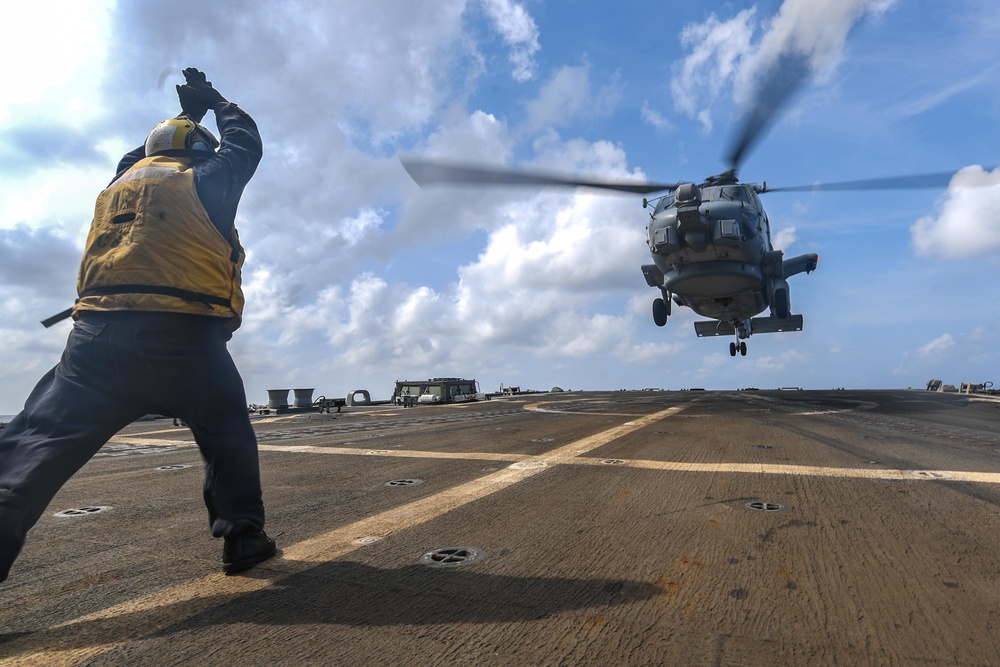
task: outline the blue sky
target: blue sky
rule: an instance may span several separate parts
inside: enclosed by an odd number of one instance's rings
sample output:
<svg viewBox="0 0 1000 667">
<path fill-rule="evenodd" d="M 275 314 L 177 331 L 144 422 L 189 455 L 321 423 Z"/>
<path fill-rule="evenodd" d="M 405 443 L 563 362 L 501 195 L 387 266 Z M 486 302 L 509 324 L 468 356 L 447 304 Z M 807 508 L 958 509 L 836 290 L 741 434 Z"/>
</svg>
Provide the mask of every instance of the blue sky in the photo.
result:
<svg viewBox="0 0 1000 667">
<path fill-rule="evenodd" d="M 245 324 L 230 344 L 253 402 L 265 402 L 267 388 L 312 386 L 329 397 L 364 387 L 384 399 L 397 379 L 452 375 L 477 378 L 487 391 L 504 384 L 539 389 L 806 387 L 916 387 L 935 377 L 951 383 L 1000 379 L 995 333 L 1000 327 L 1000 173 L 984 172 L 999 164 L 1000 10 L 992 0 L 939 3 L 883 0 L 605 3 L 563 0 L 382 0 L 378 2 L 194 3 L 38 2 L 19 4 L 0 28 L 0 50 L 10 63 L 0 104 L 0 414 L 16 413 L 36 380 L 59 359 L 70 323 L 45 330 L 37 322 L 69 305 L 93 203 L 122 153 L 139 143 L 158 121 L 175 114 L 179 68 L 195 65 L 257 120 L 265 140 L 265 157 L 243 200 L 237 224 L 249 253 L 244 278 L 248 300 Z M 806 317 L 802 333 L 753 336 L 746 358 L 729 358 L 728 339 L 698 339 L 689 313 L 677 312 L 663 330 L 649 316 L 654 292 L 638 269 L 647 259 L 641 198 L 590 191 L 417 187 L 400 167 L 398 154 L 415 154 L 598 176 L 696 182 L 719 172 L 756 74 L 774 58 L 792 52 L 808 56 L 813 75 L 741 167 L 743 180 L 778 186 L 963 169 L 950 188 L 872 193 L 772 193 L 764 199 L 779 246 L 789 255 L 816 251 L 822 258 L 818 271 L 791 279 L 792 310 Z"/>
</svg>

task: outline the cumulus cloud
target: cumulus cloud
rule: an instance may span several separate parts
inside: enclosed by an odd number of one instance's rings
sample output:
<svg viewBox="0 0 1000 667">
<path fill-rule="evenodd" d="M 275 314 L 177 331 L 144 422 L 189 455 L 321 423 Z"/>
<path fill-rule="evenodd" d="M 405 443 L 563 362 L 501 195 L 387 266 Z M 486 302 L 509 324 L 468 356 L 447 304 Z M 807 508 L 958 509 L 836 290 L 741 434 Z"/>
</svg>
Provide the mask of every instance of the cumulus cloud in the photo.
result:
<svg viewBox="0 0 1000 667">
<path fill-rule="evenodd" d="M 948 190 L 934 215 L 922 217 L 911 226 L 912 243 L 917 254 L 924 257 L 935 256 L 951 259 L 993 254 L 1000 250 L 1000 167 L 989 173 L 979 166 L 970 166 L 961 170 L 953 177 Z"/>
<path fill-rule="evenodd" d="M 772 234 L 772 246 L 777 249 L 786 250 L 796 242 L 798 238 L 795 226 L 780 228 L 777 232 Z"/>
<path fill-rule="evenodd" d="M 677 109 L 700 120 L 707 132 L 712 129 L 712 104 L 731 90 L 733 98 L 753 123 L 755 98 L 764 98 L 766 107 L 779 107 L 807 75 L 830 71 L 842 58 L 848 34 L 861 19 L 882 15 L 896 0 L 785 0 L 774 18 L 759 21 L 755 7 L 745 10 L 728 20 L 720 20 L 714 13 L 703 23 L 686 26 L 681 34 L 682 45 L 692 51 L 674 69 L 671 86 Z M 755 39 L 758 28 L 762 33 Z"/>
<path fill-rule="evenodd" d="M 521 4 L 507 0 L 482 0 L 485 10 L 492 20 L 496 29 L 510 49 L 510 61 L 514 68 L 512 74 L 513 78 L 521 83 L 534 78 L 536 67 L 534 56 L 540 49 L 539 40 L 539 31 L 533 19 Z"/>
<path fill-rule="evenodd" d="M 249 4 L 238 0 L 120 3 L 80 0 L 67 15 L 77 23 L 57 41 L 86 64 L 34 46 L 31 56 L 44 57 L 44 85 L 11 79 L 19 98 L 0 103 L 0 150 L 5 173 L 0 182 L 0 340 L 16 361 L 5 366 L 5 405 L 21 402 L 41 371 L 56 362 L 69 323 L 43 333 L 37 321 L 69 305 L 94 198 L 109 180 L 119 155 L 140 142 L 153 124 L 178 112 L 174 87 L 181 67 L 194 65 L 259 122 L 266 154 L 241 203 L 237 224 L 249 253 L 243 277 L 248 303 L 244 325 L 230 344 L 246 380 L 250 400 L 261 401 L 264 386 L 314 386 L 331 395 L 364 386 L 383 396 L 400 377 L 468 374 L 535 388 L 602 384 L 615 374 L 645 373 L 650 386 L 694 376 L 704 350 L 717 348 L 693 338 L 690 309 L 676 309 L 666 329 L 653 326 L 649 305 L 656 292 L 647 286 L 638 267 L 649 260 L 639 199 L 571 189 L 418 188 L 401 168 L 396 152 L 642 181 L 646 175 L 600 122 L 621 111 L 624 91 L 640 84 L 625 73 L 599 76 L 608 60 L 596 51 L 594 66 L 574 47 L 546 63 L 540 57 L 544 35 L 523 0 L 393 0 Z M 683 39 L 689 57 L 674 70 L 677 108 L 710 124 L 713 103 L 762 68 L 771 42 L 805 48 L 806 36 L 836 53 L 838 41 L 824 42 L 800 24 L 809 18 L 790 0 L 771 23 L 754 10 L 688 28 Z M 667 115 L 648 103 L 637 110 L 646 124 L 669 132 Z M 62 25 L 48 4 L 37 12 L 35 35 Z M 638 143 L 657 165 L 674 154 L 670 147 Z M 856 19 L 878 3 L 846 2 Z M 778 242 L 792 243 L 793 228 L 776 232 Z M 517 95 L 506 95 L 508 70 L 517 83 Z M 719 368 L 736 368 L 724 353 Z M 499 61 L 499 77 L 486 67 Z"/>
<path fill-rule="evenodd" d="M 681 32 L 681 42 L 684 47 L 691 49 L 691 53 L 681 62 L 675 66 L 671 84 L 671 88 L 676 108 L 693 117 L 699 117 L 708 132 L 712 128 L 711 117 L 707 109 L 703 108 L 705 95 L 711 101 L 722 93 L 723 87 L 735 77 L 743 61 L 750 52 L 756 13 L 756 7 L 741 12 L 735 17 L 727 21 L 720 21 L 714 13 L 702 24 L 687 25 Z"/>
</svg>

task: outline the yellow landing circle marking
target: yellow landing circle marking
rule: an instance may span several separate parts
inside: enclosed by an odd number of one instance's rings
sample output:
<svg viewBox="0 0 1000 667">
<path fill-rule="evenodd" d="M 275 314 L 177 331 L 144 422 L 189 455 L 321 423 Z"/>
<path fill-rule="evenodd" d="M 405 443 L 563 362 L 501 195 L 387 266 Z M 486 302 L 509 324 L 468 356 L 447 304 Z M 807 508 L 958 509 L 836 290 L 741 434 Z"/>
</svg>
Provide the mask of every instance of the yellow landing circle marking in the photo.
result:
<svg viewBox="0 0 1000 667">
<path fill-rule="evenodd" d="M 278 558 L 258 565 L 246 575 L 234 577 L 214 573 L 104 609 L 0 645 L 0 659 L 3 665 L 45 665 L 54 667 L 75 665 L 141 638 L 135 635 L 130 623 L 135 614 L 145 613 L 143 637 L 156 633 L 181 621 L 226 603 L 239 596 L 261 590 L 321 562 L 329 562 L 368 545 L 358 542 L 365 536 L 377 536 L 381 539 L 426 522 L 548 470 L 548 465 L 518 469 L 505 468 L 439 493 L 355 522 L 283 548 Z M 562 463 L 574 458 L 578 450 L 598 447 L 679 412 L 684 407 L 675 407 L 637 419 L 558 448 L 533 459 L 548 464 Z M 31 647 L 40 643 L 50 648 L 32 652 Z M 92 643 L 83 647 L 77 646 L 81 638 Z M 73 628 L 78 625 L 85 625 L 80 631 Z"/>
</svg>

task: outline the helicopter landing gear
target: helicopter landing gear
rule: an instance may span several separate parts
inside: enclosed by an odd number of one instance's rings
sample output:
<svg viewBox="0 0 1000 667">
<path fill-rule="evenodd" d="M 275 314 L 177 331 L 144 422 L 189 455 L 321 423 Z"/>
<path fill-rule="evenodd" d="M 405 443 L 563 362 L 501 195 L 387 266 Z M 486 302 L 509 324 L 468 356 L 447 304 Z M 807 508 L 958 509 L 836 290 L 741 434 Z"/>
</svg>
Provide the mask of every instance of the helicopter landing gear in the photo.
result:
<svg viewBox="0 0 1000 667">
<path fill-rule="evenodd" d="M 667 322 L 670 311 L 669 307 L 663 298 L 658 298 L 653 301 L 652 308 L 653 319 L 655 324 L 659 327 L 663 327 Z"/>
<path fill-rule="evenodd" d="M 745 341 L 740 341 L 738 345 L 735 341 L 730 343 L 730 353 L 732 357 L 737 356 L 737 351 L 742 356 L 747 356 L 747 346 Z"/>
</svg>

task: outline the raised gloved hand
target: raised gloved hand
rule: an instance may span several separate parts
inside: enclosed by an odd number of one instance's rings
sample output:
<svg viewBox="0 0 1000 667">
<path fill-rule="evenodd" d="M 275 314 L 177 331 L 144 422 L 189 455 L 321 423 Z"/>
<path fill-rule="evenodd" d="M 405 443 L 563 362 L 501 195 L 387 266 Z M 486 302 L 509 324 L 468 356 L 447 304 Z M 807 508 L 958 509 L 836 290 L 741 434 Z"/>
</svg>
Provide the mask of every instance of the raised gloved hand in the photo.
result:
<svg viewBox="0 0 1000 667">
<path fill-rule="evenodd" d="M 208 106 L 203 100 L 200 91 L 189 85 L 177 85 L 176 88 L 182 111 L 182 115 L 191 118 L 195 123 L 200 123 L 208 110 Z"/>
<path fill-rule="evenodd" d="M 196 68 L 187 68 L 182 71 L 187 83 L 176 87 L 182 110 L 197 122 L 201 121 L 208 109 L 217 110 L 228 102 L 212 85 L 207 79 L 205 74 Z"/>
</svg>

